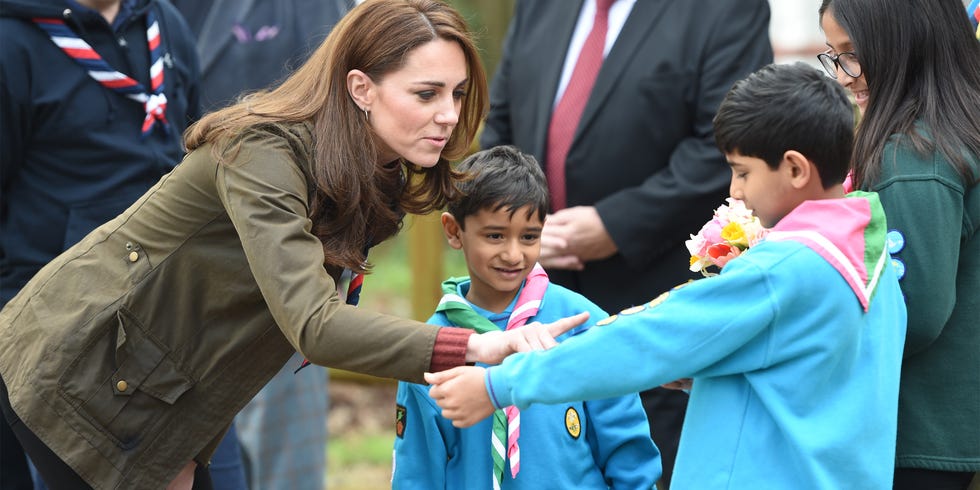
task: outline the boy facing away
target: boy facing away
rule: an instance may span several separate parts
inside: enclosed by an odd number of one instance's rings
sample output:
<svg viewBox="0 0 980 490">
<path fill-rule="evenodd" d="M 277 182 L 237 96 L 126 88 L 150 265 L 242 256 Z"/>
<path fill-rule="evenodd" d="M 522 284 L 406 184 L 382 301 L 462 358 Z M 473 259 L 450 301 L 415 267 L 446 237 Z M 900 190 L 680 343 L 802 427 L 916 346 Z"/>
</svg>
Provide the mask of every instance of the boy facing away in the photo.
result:
<svg viewBox="0 0 980 490">
<path fill-rule="evenodd" d="M 548 351 L 513 356 L 497 367 L 463 367 L 426 376 L 445 415 L 462 427 L 485 416 L 493 406 L 517 406 L 614 396 L 690 377 L 694 378 L 671 489 L 891 489 L 894 459 L 899 372 L 905 334 L 906 309 L 885 247 L 886 223 L 875 193 L 844 194 L 842 187 L 853 139 L 853 117 L 849 101 L 838 84 L 802 63 L 794 65 L 769 65 L 734 85 L 714 118 L 716 139 L 732 167 L 731 196 L 742 200 L 771 231 L 767 238 L 724 266 L 721 274 L 680 286 L 644 305 L 628 309 Z"/>
<path fill-rule="evenodd" d="M 650 437 L 646 416 L 637 393 L 586 402 L 571 400 L 558 405 L 538 405 L 528 408 L 501 407 L 493 416 L 467 429 L 454 428 L 451 421 L 443 418 L 427 386 L 402 382 L 398 385 L 394 453 L 393 489 L 567 489 L 652 489 L 661 474 L 660 454 Z M 447 279 L 443 284 L 443 297 L 428 324 L 469 327 L 481 332 L 516 328 L 530 321 L 544 322 L 588 311 L 593 322 L 608 315 L 581 295 L 549 282 L 546 272 L 536 264 L 540 251 L 540 236 L 548 206 L 546 180 L 536 160 L 508 145 L 477 152 L 458 166 L 473 177 L 461 185 L 464 197 L 450 204 L 441 219 L 449 245 L 463 252 L 470 277 Z M 588 324 L 564 335 L 560 340 L 588 328 Z"/>
</svg>

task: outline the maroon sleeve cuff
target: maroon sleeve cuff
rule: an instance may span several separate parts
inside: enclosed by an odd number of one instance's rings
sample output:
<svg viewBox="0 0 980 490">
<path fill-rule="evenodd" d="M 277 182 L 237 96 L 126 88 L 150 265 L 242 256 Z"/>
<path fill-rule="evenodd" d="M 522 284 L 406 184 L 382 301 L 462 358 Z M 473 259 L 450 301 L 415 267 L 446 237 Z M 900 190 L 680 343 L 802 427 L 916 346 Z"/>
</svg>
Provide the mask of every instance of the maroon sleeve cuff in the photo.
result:
<svg viewBox="0 0 980 490">
<path fill-rule="evenodd" d="M 437 372 L 464 365 L 469 337 L 475 333 L 473 330 L 463 328 L 445 327 L 438 330 L 430 364 L 430 372 Z"/>
</svg>

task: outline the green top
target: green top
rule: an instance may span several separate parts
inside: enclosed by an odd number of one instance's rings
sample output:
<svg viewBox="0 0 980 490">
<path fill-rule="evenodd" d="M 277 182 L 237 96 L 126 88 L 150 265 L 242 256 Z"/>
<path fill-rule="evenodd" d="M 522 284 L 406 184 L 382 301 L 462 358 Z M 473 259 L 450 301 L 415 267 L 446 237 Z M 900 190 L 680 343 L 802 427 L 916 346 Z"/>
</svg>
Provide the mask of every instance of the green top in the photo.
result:
<svg viewBox="0 0 980 490">
<path fill-rule="evenodd" d="M 980 306 L 980 235 L 980 192 L 975 184 L 968 187 L 941 154 L 918 155 L 898 137 L 892 137 L 885 149 L 881 179 L 870 189 L 879 193 L 890 229 L 901 233 L 905 244 L 891 255 L 904 266 L 905 273 L 900 282 L 908 309 L 908 330 L 901 377 L 898 424 L 897 466 L 948 471 L 980 471 Z M 974 171 L 980 173 L 980 162 L 973 159 Z"/>
</svg>

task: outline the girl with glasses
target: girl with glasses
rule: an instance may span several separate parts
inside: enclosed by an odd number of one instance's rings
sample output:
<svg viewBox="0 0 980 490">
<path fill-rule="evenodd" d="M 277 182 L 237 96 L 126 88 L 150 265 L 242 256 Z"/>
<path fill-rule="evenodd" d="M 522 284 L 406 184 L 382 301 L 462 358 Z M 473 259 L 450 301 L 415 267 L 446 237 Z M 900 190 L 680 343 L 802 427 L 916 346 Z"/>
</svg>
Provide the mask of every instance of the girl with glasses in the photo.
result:
<svg viewBox="0 0 980 490">
<path fill-rule="evenodd" d="M 908 326 L 899 397 L 895 489 L 966 489 L 980 467 L 980 323 L 980 232 L 980 48 L 960 0 L 823 0 L 819 13 L 829 52 L 817 56 L 825 68 L 852 93 L 863 117 L 857 128 L 852 164 L 855 189 L 877 191 L 887 216 L 891 257 L 899 272 L 908 310 Z"/>
</svg>

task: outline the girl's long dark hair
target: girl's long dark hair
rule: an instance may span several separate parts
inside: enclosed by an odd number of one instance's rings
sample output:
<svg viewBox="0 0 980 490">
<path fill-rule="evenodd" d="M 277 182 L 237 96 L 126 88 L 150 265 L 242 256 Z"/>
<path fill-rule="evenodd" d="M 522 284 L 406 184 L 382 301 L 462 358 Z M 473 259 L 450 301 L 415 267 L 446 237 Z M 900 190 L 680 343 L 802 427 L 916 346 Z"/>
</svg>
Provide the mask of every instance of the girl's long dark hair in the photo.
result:
<svg viewBox="0 0 980 490">
<path fill-rule="evenodd" d="M 980 44 L 974 36 L 963 6 L 959 0 L 823 0 L 819 15 L 831 15 L 848 34 L 853 45 L 869 90 L 868 106 L 857 131 L 852 161 L 857 185 L 866 188 L 878 179 L 885 156 L 884 147 L 892 135 L 902 135 L 918 153 L 925 155 L 938 151 L 958 173 L 967 185 L 975 184 L 980 179 L 970 162 L 970 158 L 980 158 Z M 915 126 L 920 120 L 924 127 Z"/>
</svg>

